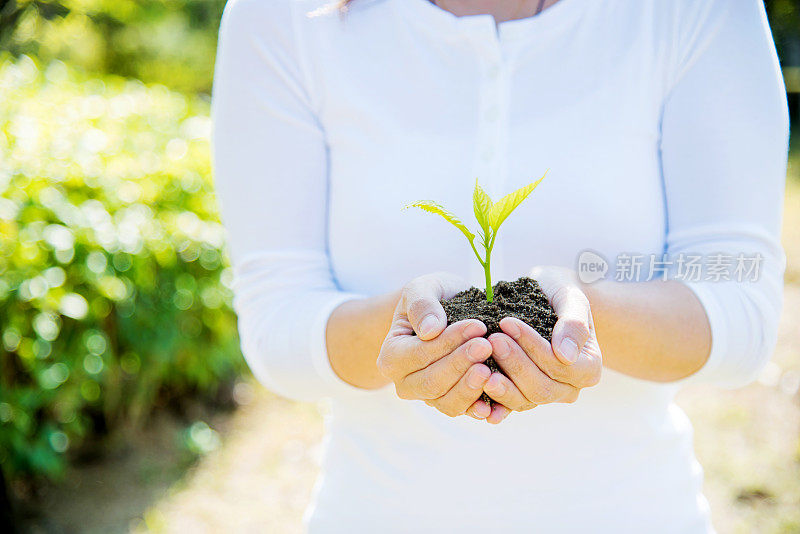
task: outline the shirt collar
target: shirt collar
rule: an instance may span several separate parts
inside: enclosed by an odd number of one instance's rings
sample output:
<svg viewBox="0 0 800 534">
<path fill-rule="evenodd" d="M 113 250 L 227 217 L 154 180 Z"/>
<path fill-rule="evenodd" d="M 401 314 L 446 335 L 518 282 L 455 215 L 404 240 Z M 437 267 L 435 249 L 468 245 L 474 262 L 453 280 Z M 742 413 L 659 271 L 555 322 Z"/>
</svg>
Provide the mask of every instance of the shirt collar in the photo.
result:
<svg viewBox="0 0 800 534">
<path fill-rule="evenodd" d="M 533 17 L 503 22 L 496 26 L 492 16 L 487 14 L 465 16 L 459 17 L 433 4 L 428 0 L 394 0 L 400 11 L 412 24 L 445 37 L 462 37 L 467 39 L 476 37 L 480 39 L 492 37 L 501 41 L 526 41 L 542 39 L 561 31 L 582 14 L 586 0 L 561 0 L 538 15 Z"/>
</svg>

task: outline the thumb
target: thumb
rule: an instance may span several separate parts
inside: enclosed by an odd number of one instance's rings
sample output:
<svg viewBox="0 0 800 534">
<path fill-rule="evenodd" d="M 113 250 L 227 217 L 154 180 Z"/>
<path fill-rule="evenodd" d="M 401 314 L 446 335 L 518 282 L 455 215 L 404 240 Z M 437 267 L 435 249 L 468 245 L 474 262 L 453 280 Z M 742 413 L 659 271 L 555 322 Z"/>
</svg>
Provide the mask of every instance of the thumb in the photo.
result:
<svg viewBox="0 0 800 534">
<path fill-rule="evenodd" d="M 551 345 L 556 356 L 563 364 L 570 365 L 578 359 L 580 352 L 590 337 L 590 320 L 591 314 L 589 301 L 581 289 L 561 270 L 544 267 L 538 267 L 533 269 L 531 276 L 538 281 L 542 290 L 549 299 L 558 318 L 553 330 Z"/>
<path fill-rule="evenodd" d="M 565 364 L 570 365 L 578 359 L 581 350 L 589 339 L 590 333 L 589 321 L 590 309 L 588 300 L 579 288 L 572 286 L 564 286 L 555 293 L 552 302 L 554 310 L 559 317 L 553 330 L 552 341 L 552 347 L 557 357 Z"/>
<path fill-rule="evenodd" d="M 439 299 L 444 291 L 441 284 L 431 279 L 421 278 L 411 282 L 406 288 L 404 297 L 406 314 L 413 329 L 419 338 L 424 341 L 430 340 L 438 336 L 447 326 L 447 318 Z"/>
</svg>

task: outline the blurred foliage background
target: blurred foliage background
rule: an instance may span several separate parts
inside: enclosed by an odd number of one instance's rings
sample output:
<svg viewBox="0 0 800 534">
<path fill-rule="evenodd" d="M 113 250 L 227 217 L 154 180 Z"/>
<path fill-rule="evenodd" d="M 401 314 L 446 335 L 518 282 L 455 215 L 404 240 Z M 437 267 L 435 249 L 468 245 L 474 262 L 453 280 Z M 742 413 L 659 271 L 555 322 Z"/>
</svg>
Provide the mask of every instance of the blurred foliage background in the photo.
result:
<svg viewBox="0 0 800 534">
<path fill-rule="evenodd" d="M 68 462 L 101 443 L 140 429 L 152 411 L 190 396 L 215 403 L 244 368 L 238 349 L 223 239 L 211 187 L 208 113 L 217 31 L 224 1 L 194 0 L 141 1 L 127 0 L 0 1 L 0 275 L 0 463 L 4 477 L 20 494 L 32 494 L 40 483 L 60 480 Z M 187 448 L 204 448 L 191 440 L 195 433 L 187 433 Z"/>
<path fill-rule="evenodd" d="M 138 79 L 146 83 L 159 83 L 177 91 L 209 93 L 211 88 L 217 32 L 225 0 L 0 0 L 0 38 L 4 49 L 16 56 L 26 54 L 46 64 L 56 58 L 95 75 L 110 73 Z"/>
<path fill-rule="evenodd" d="M 92 79 L 75 73 L 62 62 L 52 60 L 45 69 L 25 55 L 0 66 L 0 284 L 0 352 L 0 461 L 8 477 L 59 477 L 69 452 L 88 438 L 101 437 L 117 429 L 136 429 L 152 409 L 180 395 L 212 395 L 241 370 L 229 291 L 230 273 L 223 258 L 224 232 L 218 220 L 210 179 L 208 100 L 186 95 L 112 75 Z"/>
<path fill-rule="evenodd" d="M 140 428 L 153 411 L 185 397 L 215 401 L 243 370 L 230 303 L 230 272 L 225 262 L 223 236 L 211 188 L 208 114 L 217 32 L 225 0 L 0 0 L 0 343 L 0 473 L 14 488 L 34 488 L 38 483 L 58 480 L 66 465 L 90 445 Z M 800 0 L 768 0 L 766 4 L 787 81 L 794 118 L 800 83 Z M 0 478 L 0 524 L 3 512 L 3 482 Z"/>
</svg>

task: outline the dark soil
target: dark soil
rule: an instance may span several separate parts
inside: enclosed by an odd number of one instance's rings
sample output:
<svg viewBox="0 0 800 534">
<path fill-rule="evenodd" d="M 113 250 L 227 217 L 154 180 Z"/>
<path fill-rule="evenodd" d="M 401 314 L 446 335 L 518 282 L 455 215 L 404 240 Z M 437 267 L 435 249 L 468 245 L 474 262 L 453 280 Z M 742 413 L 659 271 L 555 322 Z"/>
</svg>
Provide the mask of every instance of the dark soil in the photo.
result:
<svg viewBox="0 0 800 534">
<path fill-rule="evenodd" d="M 528 277 L 523 277 L 513 282 L 500 281 L 493 286 L 494 300 L 490 303 L 486 301 L 485 291 L 475 287 L 465 290 L 442 302 L 449 324 L 466 319 L 477 319 L 483 322 L 487 328 L 486 338 L 493 333 L 502 332 L 499 325 L 500 320 L 506 317 L 518 318 L 532 327 L 548 341 L 551 340 L 553 328 L 558 318 L 538 282 Z M 502 372 L 492 357 L 485 362 L 493 372 Z M 484 393 L 482 399 L 491 405 L 491 399 Z"/>
</svg>

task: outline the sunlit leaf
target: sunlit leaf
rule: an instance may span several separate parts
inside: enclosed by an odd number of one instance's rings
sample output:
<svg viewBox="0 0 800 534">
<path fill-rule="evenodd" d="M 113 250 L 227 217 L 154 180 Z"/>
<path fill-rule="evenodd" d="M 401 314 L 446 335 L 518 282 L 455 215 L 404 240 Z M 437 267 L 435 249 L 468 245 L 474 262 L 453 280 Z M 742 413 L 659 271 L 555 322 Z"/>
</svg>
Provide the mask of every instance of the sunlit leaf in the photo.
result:
<svg viewBox="0 0 800 534">
<path fill-rule="evenodd" d="M 490 233 L 490 228 L 488 220 L 489 214 L 493 204 L 491 199 L 487 193 L 481 188 L 476 178 L 475 188 L 473 195 L 473 209 L 477 221 L 483 231 L 482 236 L 485 242 Z"/>
<path fill-rule="evenodd" d="M 438 204 L 432 201 L 418 201 L 406 207 L 405 209 L 415 207 L 427 212 L 439 215 L 461 231 L 471 243 L 474 240 L 475 234 L 471 232 L 461 220 Z"/>
<path fill-rule="evenodd" d="M 536 181 L 506 195 L 493 205 L 489 214 L 489 224 L 495 233 L 506 219 L 533 191 L 541 182 L 546 177 L 546 173 Z"/>
</svg>

